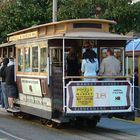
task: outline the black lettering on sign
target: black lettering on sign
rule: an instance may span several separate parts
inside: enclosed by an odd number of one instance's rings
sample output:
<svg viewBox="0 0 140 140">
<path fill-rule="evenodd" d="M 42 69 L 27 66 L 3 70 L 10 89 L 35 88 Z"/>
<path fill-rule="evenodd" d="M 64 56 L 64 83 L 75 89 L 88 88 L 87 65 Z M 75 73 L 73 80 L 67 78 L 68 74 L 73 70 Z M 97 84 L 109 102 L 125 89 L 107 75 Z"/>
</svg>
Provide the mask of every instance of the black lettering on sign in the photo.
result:
<svg viewBox="0 0 140 140">
<path fill-rule="evenodd" d="M 116 99 L 114 100 L 120 100 L 120 96 L 118 96 L 114 98 Z"/>
</svg>

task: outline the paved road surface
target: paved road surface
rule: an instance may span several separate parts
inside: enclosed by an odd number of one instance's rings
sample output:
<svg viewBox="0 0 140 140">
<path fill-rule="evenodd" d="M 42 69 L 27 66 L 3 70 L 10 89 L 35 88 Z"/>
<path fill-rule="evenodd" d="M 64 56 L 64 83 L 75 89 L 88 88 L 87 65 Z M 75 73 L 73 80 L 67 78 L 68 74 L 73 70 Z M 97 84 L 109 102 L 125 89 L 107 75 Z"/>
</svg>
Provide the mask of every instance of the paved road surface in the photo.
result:
<svg viewBox="0 0 140 140">
<path fill-rule="evenodd" d="M 46 126 L 40 125 L 42 124 L 36 121 L 21 119 L 13 117 L 9 114 L 3 111 L 0 111 L 0 140 L 140 140 L 140 124 L 137 124 L 125 121 L 114 119 L 102 119 L 95 129 L 86 127 L 82 128 L 75 128 L 74 126 L 68 127 L 67 126 L 61 129 L 49 128 Z"/>
</svg>

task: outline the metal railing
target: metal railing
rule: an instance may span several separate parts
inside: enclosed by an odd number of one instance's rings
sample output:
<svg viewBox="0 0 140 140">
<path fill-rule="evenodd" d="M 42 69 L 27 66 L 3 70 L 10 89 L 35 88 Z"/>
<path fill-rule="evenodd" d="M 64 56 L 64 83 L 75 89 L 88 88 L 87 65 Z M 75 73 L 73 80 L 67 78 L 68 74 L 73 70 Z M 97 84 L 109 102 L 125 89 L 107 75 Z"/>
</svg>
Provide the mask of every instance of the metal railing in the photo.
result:
<svg viewBox="0 0 140 140">
<path fill-rule="evenodd" d="M 95 78 L 100 80 L 101 79 L 121 79 L 119 80 L 124 79 L 128 79 L 129 80 L 133 77 L 131 76 L 65 76 L 64 79 L 80 79 L 89 78 L 90 79 Z"/>
</svg>

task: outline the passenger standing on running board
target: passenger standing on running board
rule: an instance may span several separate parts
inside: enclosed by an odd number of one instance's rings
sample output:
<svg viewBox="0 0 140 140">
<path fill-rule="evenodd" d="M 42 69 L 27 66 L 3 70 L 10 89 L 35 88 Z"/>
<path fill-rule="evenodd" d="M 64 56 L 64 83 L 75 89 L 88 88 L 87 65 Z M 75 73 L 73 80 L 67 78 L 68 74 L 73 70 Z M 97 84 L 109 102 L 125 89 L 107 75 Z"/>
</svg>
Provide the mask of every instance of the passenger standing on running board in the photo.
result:
<svg viewBox="0 0 140 140">
<path fill-rule="evenodd" d="M 14 62 L 14 58 L 10 58 L 9 61 L 9 62 L 6 69 L 6 84 L 8 92 L 7 91 L 8 97 L 8 101 L 10 109 L 14 111 L 16 110 L 14 107 L 14 99 L 17 98 L 17 93 L 18 95 L 17 90 L 15 79 L 15 71 Z"/>
<path fill-rule="evenodd" d="M 1 94 L 2 108 L 3 108 L 7 109 L 8 107 L 8 101 L 7 92 L 6 81 L 5 83 L 6 79 L 6 72 L 7 64 L 9 63 L 9 59 L 8 58 L 4 58 L 3 61 L 2 66 L 0 71 L 0 75 L 2 78 L 1 86 L 2 94 Z"/>
</svg>

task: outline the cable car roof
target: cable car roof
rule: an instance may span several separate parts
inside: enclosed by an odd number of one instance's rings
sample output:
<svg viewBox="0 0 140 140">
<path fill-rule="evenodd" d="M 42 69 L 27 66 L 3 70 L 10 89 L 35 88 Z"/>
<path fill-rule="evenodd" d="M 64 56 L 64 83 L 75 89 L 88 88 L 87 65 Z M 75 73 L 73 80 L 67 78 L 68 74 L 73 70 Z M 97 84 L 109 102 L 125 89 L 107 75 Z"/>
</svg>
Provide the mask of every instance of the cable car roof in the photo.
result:
<svg viewBox="0 0 140 140">
<path fill-rule="evenodd" d="M 30 39 L 35 39 L 33 38 L 39 39 L 43 37 L 44 38 L 54 38 L 63 38 L 63 37 L 71 39 L 87 39 L 106 40 L 127 40 L 131 38 L 131 37 L 126 36 L 112 33 L 109 32 L 109 25 L 112 24 L 116 24 L 116 22 L 114 21 L 99 19 L 75 19 L 73 20 L 67 20 L 56 22 L 45 24 L 40 25 L 32 27 L 25 29 L 9 34 L 8 35 L 8 41 L 14 41 Z"/>
<path fill-rule="evenodd" d="M 69 39 L 89 39 L 104 40 L 128 40 L 133 38 L 130 36 L 126 36 L 112 33 L 102 32 L 70 32 L 68 33 L 62 34 L 58 34 L 54 36 L 50 36 L 49 38 L 61 38 L 63 37 Z"/>
<path fill-rule="evenodd" d="M 2 47 L 6 47 L 15 45 L 15 43 L 13 42 L 10 42 L 6 43 L 0 44 L 0 49 Z"/>
<path fill-rule="evenodd" d="M 45 24 L 37 25 L 24 29 L 23 29 L 19 31 L 18 31 L 8 34 L 8 36 L 14 35 L 24 32 L 32 30 L 39 28 L 48 26 L 53 25 L 65 24 L 74 23 L 86 22 L 90 22 L 95 23 L 93 22 L 97 23 L 101 23 L 112 24 L 116 24 L 116 22 L 112 20 L 100 19 L 86 18 L 84 19 L 73 19 L 60 21 L 48 23 Z"/>
</svg>

